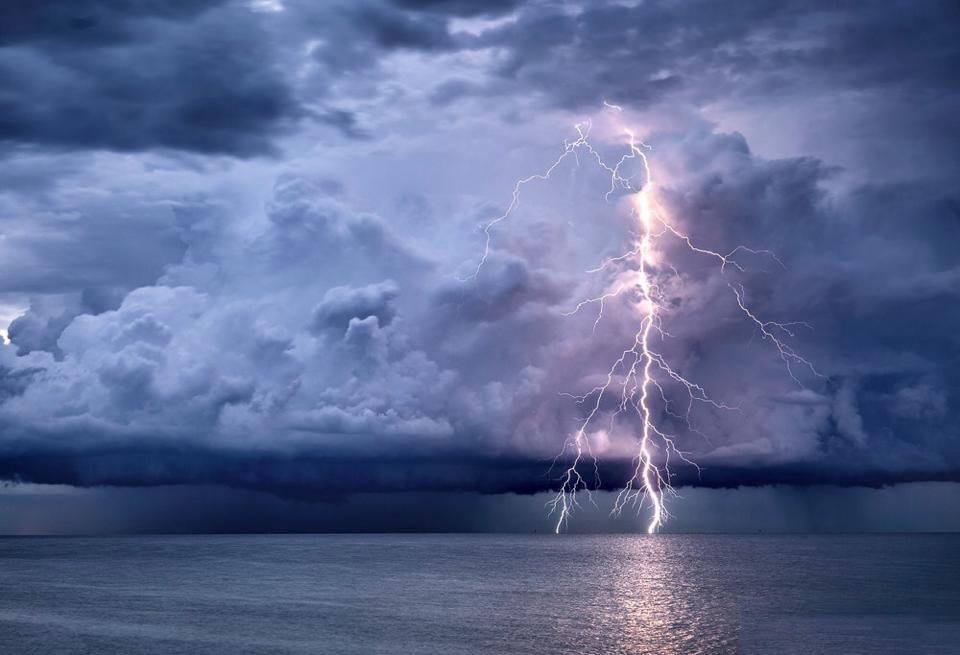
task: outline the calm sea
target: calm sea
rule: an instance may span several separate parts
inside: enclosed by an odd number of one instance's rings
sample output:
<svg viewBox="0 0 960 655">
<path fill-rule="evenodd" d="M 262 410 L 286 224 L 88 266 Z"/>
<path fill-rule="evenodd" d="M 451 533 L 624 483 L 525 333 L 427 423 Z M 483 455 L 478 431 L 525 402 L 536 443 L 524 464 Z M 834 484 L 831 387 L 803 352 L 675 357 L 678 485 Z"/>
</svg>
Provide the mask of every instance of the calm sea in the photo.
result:
<svg viewBox="0 0 960 655">
<path fill-rule="evenodd" d="M 0 539 L 0 654 L 74 653 L 138 655 L 147 653 L 490 654 L 578 654 L 833 653 L 960 653 L 960 535 L 858 536 L 582 536 L 390 535 L 326 536 L 220 536 Z"/>
</svg>

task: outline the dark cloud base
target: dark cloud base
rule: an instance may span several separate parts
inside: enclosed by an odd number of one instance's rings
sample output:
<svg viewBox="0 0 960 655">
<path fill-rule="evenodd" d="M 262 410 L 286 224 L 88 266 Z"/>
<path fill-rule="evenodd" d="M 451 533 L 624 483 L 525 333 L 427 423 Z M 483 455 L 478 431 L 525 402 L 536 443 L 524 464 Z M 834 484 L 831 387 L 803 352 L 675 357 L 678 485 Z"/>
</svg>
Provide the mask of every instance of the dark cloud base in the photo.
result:
<svg viewBox="0 0 960 655">
<path fill-rule="evenodd" d="M 502 457 L 481 459 L 467 457 L 377 458 L 341 458 L 303 455 L 292 457 L 238 455 L 190 449 L 148 451 L 104 450 L 71 455 L 35 452 L 26 455 L 0 457 L 0 478 L 39 484 L 64 484 L 80 487 L 116 486 L 129 487 L 211 484 L 270 493 L 279 497 L 307 500 L 332 499 L 355 493 L 419 492 L 474 492 L 484 494 L 533 494 L 558 490 L 563 461 L 558 461 L 552 468 L 549 461 Z M 674 487 L 732 488 L 775 485 L 861 487 L 877 488 L 896 484 L 925 481 L 960 482 L 960 468 L 934 470 L 865 471 L 819 464 L 757 467 L 736 466 L 704 466 L 699 473 L 691 467 L 672 467 Z M 592 471 L 584 470 L 584 478 L 589 488 L 617 492 L 631 473 L 630 461 L 606 461 L 598 463 L 599 485 Z"/>
</svg>

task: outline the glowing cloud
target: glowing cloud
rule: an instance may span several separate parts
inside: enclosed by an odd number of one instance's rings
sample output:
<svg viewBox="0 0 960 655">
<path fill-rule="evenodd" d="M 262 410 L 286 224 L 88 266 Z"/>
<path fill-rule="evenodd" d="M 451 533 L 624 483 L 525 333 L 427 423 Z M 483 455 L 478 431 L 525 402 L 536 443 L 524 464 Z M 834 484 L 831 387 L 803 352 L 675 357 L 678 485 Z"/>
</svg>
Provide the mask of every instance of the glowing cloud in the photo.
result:
<svg viewBox="0 0 960 655">
<path fill-rule="evenodd" d="M 795 336 L 793 328 L 806 323 L 786 323 L 763 320 L 749 307 L 743 285 L 727 279 L 728 268 L 744 273 L 745 269 L 735 258 L 740 254 L 764 255 L 783 265 L 772 252 L 740 245 L 726 253 L 704 248 L 676 225 L 657 201 L 657 190 L 649 156 L 651 147 L 639 140 L 631 129 L 621 126 L 626 152 L 611 166 L 590 142 L 591 120 L 574 125 L 578 138 L 564 143 L 563 151 L 545 171 L 516 180 L 507 210 L 483 225 L 484 247 L 478 263 L 469 280 L 478 277 L 491 252 L 494 228 L 511 216 L 519 205 L 522 188 L 535 181 L 545 181 L 571 156 L 579 166 L 583 154 L 609 175 L 610 184 L 603 196 L 608 202 L 615 193 L 628 194 L 637 232 L 632 247 L 621 255 L 607 259 L 587 273 L 616 272 L 612 286 L 599 295 L 581 301 L 566 315 L 573 315 L 590 306 L 597 306 L 594 330 L 603 318 L 605 303 L 612 298 L 624 296 L 638 316 L 638 327 L 632 340 L 608 369 L 603 382 L 581 395 L 566 394 L 586 410 L 584 416 L 553 462 L 566 458 L 570 461 L 560 478 L 559 490 L 547 506 L 557 517 L 554 531 L 559 532 L 579 505 L 578 491 L 592 492 L 581 470 L 585 460 L 592 460 L 595 480 L 599 475 L 589 436 L 604 413 L 604 401 L 613 396 L 616 409 L 609 413 L 608 432 L 612 432 L 617 420 L 629 413 L 641 420 L 631 475 L 615 499 L 612 512 L 619 515 L 627 505 L 651 507 L 647 533 L 655 533 L 668 517 L 664 495 L 672 493 L 670 465 L 671 456 L 700 469 L 678 446 L 678 438 L 660 427 L 659 412 L 683 421 L 691 432 L 698 432 L 691 423 L 690 413 L 695 403 L 703 403 L 716 409 L 736 411 L 739 407 L 714 400 L 703 387 L 681 374 L 657 349 L 657 343 L 672 336 L 664 328 L 663 317 L 670 312 L 665 302 L 665 282 L 670 278 L 682 280 L 680 272 L 663 257 L 659 242 L 670 239 L 689 251 L 714 260 L 744 319 L 753 325 L 764 341 L 769 342 L 785 365 L 788 376 L 802 386 L 794 367 L 800 366 L 819 376 L 813 364 L 796 352 L 787 341 Z M 689 400 L 683 414 L 673 411 L 666 387 L 670 385 L 683 391 Z M 604 109 L 619 115 L 623 108 L 603 100 Z M 629 161 L 639 165 L 639 172 L 633 176 L 625 171 Z"/>
</svg>

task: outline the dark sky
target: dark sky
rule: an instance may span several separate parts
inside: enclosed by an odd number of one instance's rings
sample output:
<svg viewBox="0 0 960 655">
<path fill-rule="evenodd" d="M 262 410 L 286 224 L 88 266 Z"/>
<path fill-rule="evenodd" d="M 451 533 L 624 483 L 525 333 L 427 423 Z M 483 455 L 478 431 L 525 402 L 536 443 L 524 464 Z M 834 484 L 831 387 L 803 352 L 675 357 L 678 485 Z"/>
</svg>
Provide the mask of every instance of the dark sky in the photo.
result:
<svg viewBox="0 0 960 655">
<path fill-rule="evenodd" d="M 10 343 L 0 348 L 0 481 L 0 531 L 27 531 L 37 506 L 50 517 L 38 530 L 166 529 L 187 494 L 211 503 L 190 516 L 188 529 L 505 528 L 516 529 L 521 515 L 538 528 L 545 493 L 558 484 L 550 465 L 584 413 L 567 395 L 589 392 L 633 337 L 639 316 L 628 302 L 611 302 L 594 332 L 594 315 L 567 313 L 615 281 L 585 270 L 630 248 L 634 238 L 625 196 L 603 199 L 609 180 L 588 161 L 566 161 L 548 181 L 524 187 L 518 211 L 494 230 L 490 256 L 475 280 L 464 281 L 484 249 L 481 225 L 505 211 L 516 180 L 548 168 L 582 120 L 592 119 L 597 149 L 616 158 L 627 125 L 649 144 L 661 205 L 697 242 L 726 253 L 740 244 L 775 252 L 781 263 L 748 254 L 730 279 L 696 256 L 665 246 L 661 255 L 674 266 L 662 351 L 676 369 L 736 412 L 695 405 L 692 430 L 659 409 L 658 417 L 703 471 L 677 466 L 675 482 L 695 499 L 670 502 L 680 529 L 723 529 L 709 511 L 785 513 L 781 523 L 728 522 L 727 527 L 937 528 L 955 502 L 960 473 L 960 14 L 956 2 L 540 2 L 459 0 L 301 1 L 7 0 L 0 7 L 0 320 Z M 763 320 L 806 322 L 789 343 L 823 374 L 793 381 L 770 345 L 740 313 L 726 283 L 732 279 Z M 605 490 L 621 486 L 635 445 L 636 422 L 602 423 L 589 433 Z M 134 521 L 105 522 L 99 502 Z M 917 507 L 919 524 L 903 523 L 908 507 Z"/>
</svg>

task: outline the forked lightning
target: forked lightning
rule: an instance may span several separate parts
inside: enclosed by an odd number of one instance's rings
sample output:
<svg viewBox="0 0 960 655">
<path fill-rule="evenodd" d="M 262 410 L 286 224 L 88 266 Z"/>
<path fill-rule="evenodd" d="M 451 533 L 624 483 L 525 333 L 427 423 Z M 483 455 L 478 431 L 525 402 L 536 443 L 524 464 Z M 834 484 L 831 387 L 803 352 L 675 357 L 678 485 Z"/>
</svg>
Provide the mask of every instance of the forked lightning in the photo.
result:
<svg viewBox="0 0 960 655">
<path fill-rule="evenodd" d="M 578 502 L 578 492 L 590 493 L 590 487 L 580 470 L 586 458 L 593 462 L 595 477 L 598 472 L 588 436 L 603 412 L 603 401 L 614 403 L 608 424 L 611 431 L 617 419 L 629 411 L 639 417 L 640 427 L 631 475 L 615 499 L 611 513 L 618 514 L 628 505 L 649 506 L 651 511 L 646 532 L 655 533 L 668 517 L 663 495 L 672 493 L 670 463 L 672 456 L 700 470 L 677 445 L 677 437 L 661 429 L 657 409 L 683 422 L 695 432 L 690 416 L 694 403 L 704 403 L 716 409 L 733 410 L 738 408 L 713 400 L 703 387 L 683 376 L 655 348 L 656 341 L 669 336 L 661 322 L 665 310 L 664 281 L 670 276 L 681 278 L 678 270 L 660 258 L 659 240 L 670 239 L 696 254 L 715 260 L 741 314 L 774 349 L 784 363 L 789 376 L 799 384 L 795 367 L 800 366 L 819 376 L 813 365 L 787 343 L 798 323 L 782 323 L 763 320 L 748 306 L 743 286 L 727 278 L 728 269 L 745 270 L 735 257 L 742 253 L 767 256 L 780 263 L 772 252 L 739 246 L 726 254 L 702 247 L 672 222 L 656 200 L 656 185 L 648 155 L 650 147 L 636 138 L 632 130 L 623 128 L 626 152 L 613 164 L 607 163 L 590 141 L 591 121 L 575 124 L 577 139 L 565 142 L 560 156 L 544 171 L 516 181 L 507 210 L 484 225 L 484 249 L 471 278 L 478 277 L 489 256 L 495 227 L 515 213 L 524 185 L 547 180 L 568 157 L 574 157 L 579 165 L 583 153 L 609 175 L 609 185 L 604 194 L 606 201 L 617 192 L 630 194 L 631 212 L 637 227 L 634 242 L 627 252 L 602 262 L 588 274 L 617 269 L 616 283 L 602 294 L 579 302 L 567 315 L 575 314 L 594 305 L 597 309 L 594 331 L 602 318 L 606 301 L 625 294 L 638 314 L 639 325 L 632 340 L 608 369 L 603 382 L 581 396 L 571 396 L 586 412 L 574 434 L 568 437 L 556 461 L 564 457 L 570 460 L 560 479 L 560 488 L 548 505 L 557 518 L 554 531 L 559 532 L 565 526 Z M 683 415 L 673 411 L 664 385 L 672 385 L 684 391 L 689 401 Z M 638 175 L 627 175 L 625 168 L 630 161 L 639 166 Z M 604 100 L 604 108 L 619 115 L 623 109 Z"/>
</svg>

